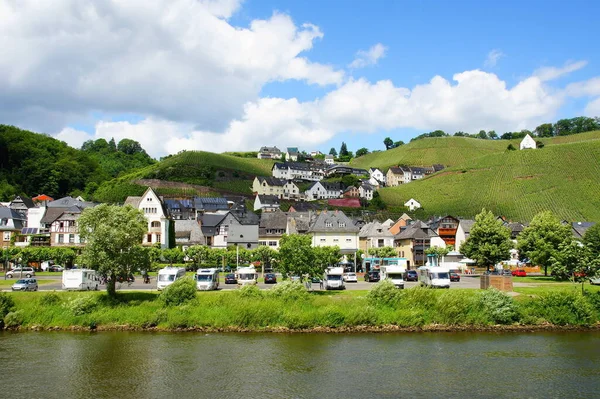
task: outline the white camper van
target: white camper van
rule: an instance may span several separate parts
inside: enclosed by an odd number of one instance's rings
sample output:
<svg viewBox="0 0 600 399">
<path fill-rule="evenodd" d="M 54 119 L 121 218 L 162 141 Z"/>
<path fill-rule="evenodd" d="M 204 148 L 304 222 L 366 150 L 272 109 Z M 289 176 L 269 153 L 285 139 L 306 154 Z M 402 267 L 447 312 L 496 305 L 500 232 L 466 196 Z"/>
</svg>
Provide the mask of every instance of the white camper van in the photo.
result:
<svg viewBox="0 0 600 399">
<path fill-rule="evenodd" d="M 216 290 L 219 286 L 219 271 L 215 268 L 209 268 L 207 269 L 198 269 L 195 277 L 197 289 L 200 290 Z"/>
<path fill-rule="evenodd" d="M 345 283 L 343 278 L 344 268 L 342 267 L 334 267 L 326 270 L 323 281 L 323 286 L 325 290 L 335 289 L 339 289 L 341 290 L 345 289 Z"/>
<path fill-rule="evenodd" d="M 418 268 L 418 277 L 420 284 L 428 287 L 441 288 L 450 288 L 450 280 L 449 269 L 445 267 L 441 266 L 423 266 Z"/>
<path fill-rule="evenodd" d="M 404 274 L 406 271 L 406 266 L 402 265 L 388 265 L 380 267 L 380 279 L 382 280 L 387 279 L 391 281 L 397 288 L 402 289 L 404 288 Z"/>
<path fill-rule="evenodd" d="M 239 267 L 235 273 L 237 278 L 237 283 L 239 286 L 250 285 L 257 285 L 258 275 L 254 267 Z"/>
<path fill-rule="evenodd" d="M 71 270 L 64 270 L 62 274 L 62 288 L 65 290 L 98 290 L 99 283 L 99 279 L 95 270 L 85 269 L 75 269 Z"/>
<path fill-rule="evenodd" d="M 175 281 L 181 278 L 185 277 L 186 272 L 185 268 L 170 267 L 166 267 L 159 270 L 157 278 L 157 289 L 160 290 L 164 289 Z"/>
</svg>

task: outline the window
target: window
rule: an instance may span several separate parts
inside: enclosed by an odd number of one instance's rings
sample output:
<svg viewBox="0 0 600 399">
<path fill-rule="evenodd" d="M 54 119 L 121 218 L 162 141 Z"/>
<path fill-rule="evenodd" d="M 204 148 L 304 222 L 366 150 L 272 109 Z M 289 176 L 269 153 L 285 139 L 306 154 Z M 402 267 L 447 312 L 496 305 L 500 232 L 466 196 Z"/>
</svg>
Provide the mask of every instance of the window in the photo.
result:
<svg viewBox="0 0 600 399">
<path fill-rule="evenodd" d="M 147 241 L 148 243 L 152 243 L 152 234 L 147 234 Z"/>
<path fill-rule="evenodd" d="M 84 238 L 80 236 L 79 239 L 79 243 L 83 244 L 85 243 L 85 239 Z"/>
<path fill-rule="evenodd" d="M 152 200 L 151 196 L 150 198 L 149 196 L 147 199 L 147 202 L 151 202 Z"/>
<path fill-rule="evenodd" d="M 269 246 L 274 247 L 278 246 L 277 245 L 277 241 L 270 241 L 268 242 Z"/>
<path fill-rule="evenodd" d="M 333 240 L 334 244 L 335 242 L 339 242 L 339 239 L 338 238 L 334 238 Z"/>
<path fill-rule="evenodd" d="M 325 227 L 333 227 L 333 223 L 331 222 L 325 222 Z"/>
<path fill-rule="evenodd" d="M 326 241 L 326 239 L 322 238 L 320 240 L 321 243 L 325 243 Z"/>
<path fill-rule="evenodd" d="M 267 245 L 267 241 L 259 241 L 259 246 L 265 246 Z"/>
<path fill-rule="evenodd" d="M 59 234 L 57 235 L 58 243 L 64 243 L 64 236 L 63 234 Z"/>
<path fill-rule="evenodd" d="M 349 243 L 352 241 L 350 238 L 346 238 L 346 242 Z"/>
<path fill-rule="evenodd" d="M 69 234 L 69 243 L 75 243 L 75 235 L 73 234 Z"/>
<path fill-rule="evenodd" d="M 156 234 L 156 242 L 159 242 L 160 244 L 161 240 L 161 234 Z"/>
<path fill-rule="evenodd" d="M 157 221 L 153 221 L 152 223 L 151 221 L 151 227 L 161 227 L 161 223 Z"/>
<path fill-rule="evenodd" d="M 3 235 L 3 240 L 6 241 L 10 241 L 11 236 L 11 232 L 4 232 Z"/>
<path fill-rule="evenodd" d="M 339 227 L 345 227 L 346 226 L 345 222 L 340 222 L 338 223 Z"/>
</svg>

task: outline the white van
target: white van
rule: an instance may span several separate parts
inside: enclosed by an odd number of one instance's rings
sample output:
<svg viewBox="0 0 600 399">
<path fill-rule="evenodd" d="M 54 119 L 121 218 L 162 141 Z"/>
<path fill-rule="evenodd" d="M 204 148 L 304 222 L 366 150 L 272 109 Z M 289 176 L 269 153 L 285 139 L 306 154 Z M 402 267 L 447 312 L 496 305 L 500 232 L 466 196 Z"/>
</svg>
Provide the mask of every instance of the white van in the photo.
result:
<svg viewBox="0 0 600 399">
<path fill-rule="evenodd" d="M 387 279 L 391 281 L 397 288 L 402 289 L 404 288 L 404 274 L 406 271 L 406 266 L 402 265 L 389 265 L 383 266 L 383 264 L 380 268 L 380 279 L 382 280 Z"/>
<path fill-rule="evenodd" d="M 85 269 L 73 269 L 71 270 L 64 270 L 62 274 L 62 288 L 65 290 L 98 290 L 99 284 L 99 279 L 97 274 L 95 270 Z"/>
<path fill-rule="evenodd" d="M 237 278 L 237 284 L 241 286 L 248 285 L 257 285 L 258 275 L 254 267 L 239 267 L 235 273 Z"/>
<path fill-rule="evenodd" d="M 441 266 L 423 266 L 418 268 L 418 276 L 420 284 L 428 287 L 441 288 L 450 288 L 450 278 L 449 269 L 445 267 Z"/>
<path fill-rule="evenodd" d="M 198 269 L 195 276 L 196 284 L 198 290 L 216 290 L 219 286 L 219 271 L 215 268 L 209 268 L 207 269 Z"/>
<path fill-rule="evenodd" d="M 334 289 L 338 289 L 342 290 L 345 289 L 345 283 L 343 278 L 344 268 L 342 267 L 334 267 L 326 270 L 323 281 L 323 288 L 326 290 Z"/>
<path fill-rule="evenodd" d="M 160 290 L 164 289 L 175 281 L 181 278 L 185 277 L 186 272 L 185 268 L 170 267 L 166 267 L 159 270 L 157 278 L 157 289 Z"/>
</svg>

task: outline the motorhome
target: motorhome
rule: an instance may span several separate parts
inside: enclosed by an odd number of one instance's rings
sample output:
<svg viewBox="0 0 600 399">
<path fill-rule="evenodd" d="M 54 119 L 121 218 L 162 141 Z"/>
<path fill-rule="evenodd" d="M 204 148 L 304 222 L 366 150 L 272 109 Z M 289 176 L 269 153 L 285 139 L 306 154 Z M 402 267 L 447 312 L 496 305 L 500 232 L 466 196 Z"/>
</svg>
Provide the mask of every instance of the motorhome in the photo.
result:
<svg viewBox="0 0 600 399">
<path fill-rule="evenodd" d="M 219 271 L 215 268 L 210 268 L 208 269 L 198 269 L 195 276 L 196 284 L 198 290 L 216 290 L 219 286 Z"/>
<path fill-rule="evenodd" d="M 327 269 L 323 279 L 323 288 L 326 290 L 334 289 L 338 289 L 342 290 L 345 289 L 345 285 L 343 277 L 344 269 L 343 267 L 333 267 Z"/>
<path fill-rule="evenodd" d="M 257 285 L 258 275 L 254 267 L 239 267 L 235 273 L 237 278 L 237 284 L 241 286 L 248 285 Z"/>
<path fill-rule="evenodd" d="M 402 265 L 396 265 L 398 264 L 394 265 L 380 266 L 380 279 L 382 280 L 387 279 L 391 281 L 397 288 L 402 289 L 404 288 L 404 274 L 406 270 L 406 266 Z"/>
<path fill-rule="evenodd" d="M 64 270 L 62 273 L 62 288 L 65 290 L 98 290 L 99 286 L 99 279 L 97 274 L 95 270 L 85 269 L 73 269 L 71 270 Z"/>
<path fill-rule="evenodd" d="M 418 276 L 420 284 L 424 286 L 438 288 L 450 288 L 450 278 L 449 269 L 445 267 L 441 266 L 423 266 L 418 268 Z"/>
<path fill-rule="evenodd" d="M 161 290 L 172 284 L 175 281 L 181 278 L 185 277 L 186 272 L 185 268 L 171 267 L 166 267 L 159 270 L 157 278 L 157 289 Z"/>
</svg>

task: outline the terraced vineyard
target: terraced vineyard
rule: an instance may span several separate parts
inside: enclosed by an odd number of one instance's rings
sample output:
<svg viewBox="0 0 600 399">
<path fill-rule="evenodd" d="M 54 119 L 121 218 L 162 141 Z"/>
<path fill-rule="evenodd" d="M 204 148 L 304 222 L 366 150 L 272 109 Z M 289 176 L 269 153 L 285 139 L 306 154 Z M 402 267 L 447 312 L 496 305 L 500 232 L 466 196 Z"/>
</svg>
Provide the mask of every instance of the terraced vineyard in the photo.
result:
<svg viewBox="0 0 600 399">
<path fill-rule="evenodd" d="M 541 149 L 521 151 L 508 151 L 475 158 L 456 167 L 449 168 L 420 181 L 401 186 L 382 189 L 380 193 L 386 203 L 393 206 L 400 206 L 410 198 L 414 198 L 422 204 L 427 215 L 451 214 L 464 217 L 472 217 L 484 207 L 499 215 L 504 215 L 513 220 L 528 221 L 539 211 L 550 210 L 563 219 L 575 221 L 579 220 L 600 221 L 600 133 L 595 133 L 568 136 L 570 140 L 563 138 L 548 139 L 549 145 Z M 573 141 L 566 144 L 557 144 L 562 141 Z"/>
</svg>

